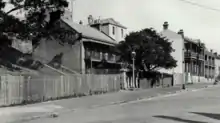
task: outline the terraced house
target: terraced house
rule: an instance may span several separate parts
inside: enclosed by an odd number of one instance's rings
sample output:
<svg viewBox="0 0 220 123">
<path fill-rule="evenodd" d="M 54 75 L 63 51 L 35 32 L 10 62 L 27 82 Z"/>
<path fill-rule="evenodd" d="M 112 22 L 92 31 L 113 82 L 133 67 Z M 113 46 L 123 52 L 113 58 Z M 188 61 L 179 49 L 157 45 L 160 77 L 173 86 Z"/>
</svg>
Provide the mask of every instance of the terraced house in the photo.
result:
<svg viewBox="0 0 220 123">
<path fill-rule="evenodd" d="M 177 60 L 177 67 L 171 70 L 164 70 L 169 73 L 174 75 L 174 84 L 183 84 L 184 82 L 189 83 L 206 82 L 210 82 L 214 81 L 215 75 L 215 60 L 216 58 L 213 51 L 212 50 L 208 50 L 205 46 L 205 44 L 198 39 L 194 39 L 187 37 L 182 29 L 177 32 L 172 31 L 168 28 L 169 26 L 168 22 L 165 22 L 163 26 L 164 27 L 162 33 L 162 35 L 166 37 L 172 42 L 172 46 L 175 51 L 172 53 L 173 57 Z M 179 82 L 178 80 L 183 80 Z"/>
</svg>

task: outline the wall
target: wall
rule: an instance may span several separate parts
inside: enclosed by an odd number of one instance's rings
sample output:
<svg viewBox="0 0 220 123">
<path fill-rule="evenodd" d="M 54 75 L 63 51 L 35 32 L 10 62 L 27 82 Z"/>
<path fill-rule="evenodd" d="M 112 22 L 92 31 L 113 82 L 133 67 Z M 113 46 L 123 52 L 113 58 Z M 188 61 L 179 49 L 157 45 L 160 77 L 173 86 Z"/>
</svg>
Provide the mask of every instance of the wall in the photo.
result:
<svg viewBox="0 0 220 123">
<path fill-rule="evenodd" d="M 12 47 L 22 52 L 23 53 L 31 53 L 33 49 L 32 44 L 32 42 L 30 41 L 23 41 L 18 39 L 14 39 L 12 42 Z"/>
<path fill-rule="evenodd" d="M 63 53 L 62 63 L 65 67 L 69 67 L 68 68 L 78 72 L 81 72 L 81 65 L 80 48 L 80 43 L 78 42 L 74 45 L 72 46 L 68 44 L 67 44 L 63 46 L 58 43 L 58 41 L 50 40 L 44 41 L 46 40 L 42 40 L 39 46 L 35 49 L 33 53 L 33 57 L 42 61 L 42 60 L 47 62 L 51 61 L 54 56 L 58 54 Z"/>
<path fill-rule="evenodd" d="M 109 25 L 103 25 L 102 27 L 101 25 L 101 29 L 105 34 L 109 35 L 110 31 Z"/>
<path fill-rule="evenodd" d="M 114 39 L 119 42 L 124 40 L 124 39 L 126 35 L 125 36 L 126 32 L 126 29 L 123 29 L 124 34 L 122 38 L 121 31 L 122 28 L 120 27 L 118 27 L 114 25 L 112 25 L 110 23 L 109 28 L 109 36 L 113 38 Z M 113 35 L 112 31 L 113 33 L 113 26 L 115 27 L 115 34 Z"/>
<path fill-rule="evenodd" d="M 184 71 L 184 62 L 183 64 L 184 58 L 184 49 L 183 51 L 184 47 L 184 41 L 182 37 L 178 34 L 169 30 L 164 30 L 163 32 L 162 30 L 162 35 L 167 37 L 169 40 L 170 41 L 172 42 L 172 46 L 175 51 L 173 53 L 172 51 L 172 56 L 173 56 L 176 61 L 177 59 L 177 67 L 173 69 L 167 70 L 162 69 L 159 71 L 162 71 L 168 73 L 183 73 Z"/>
</svg>

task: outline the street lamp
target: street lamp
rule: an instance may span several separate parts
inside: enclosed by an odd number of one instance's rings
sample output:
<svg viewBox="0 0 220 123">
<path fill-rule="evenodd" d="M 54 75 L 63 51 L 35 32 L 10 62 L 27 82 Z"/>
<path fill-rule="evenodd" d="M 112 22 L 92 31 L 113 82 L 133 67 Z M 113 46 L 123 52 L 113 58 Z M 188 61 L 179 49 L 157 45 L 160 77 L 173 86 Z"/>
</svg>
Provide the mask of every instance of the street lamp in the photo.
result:
<svg viewBox="0 0 220 123">
<path fill-rule="evenodd" d="M 132 67 L 133 71 L 133 82 L 135 85 L 135 62 L 136 52 L 134 51 L 132 51 L 131 55 L 133 63 Z"/>
</svg>

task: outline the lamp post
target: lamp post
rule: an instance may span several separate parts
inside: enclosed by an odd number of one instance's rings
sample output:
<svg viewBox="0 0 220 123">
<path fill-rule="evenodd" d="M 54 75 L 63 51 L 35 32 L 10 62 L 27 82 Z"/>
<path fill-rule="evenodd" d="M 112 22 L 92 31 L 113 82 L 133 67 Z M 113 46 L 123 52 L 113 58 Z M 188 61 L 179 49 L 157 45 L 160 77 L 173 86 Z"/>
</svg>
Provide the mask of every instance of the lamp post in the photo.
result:
<svg viewBox="0 0 220 123">
<path fill-rule="evenodd" d="M 136 52 L 134 51 L 132 51 L 131 55 L 133 63 L 132 65 L 133 73 L 132 71 L 133 80 L 133 84 L 135 84 L 135 62 Z"/>
</svg>

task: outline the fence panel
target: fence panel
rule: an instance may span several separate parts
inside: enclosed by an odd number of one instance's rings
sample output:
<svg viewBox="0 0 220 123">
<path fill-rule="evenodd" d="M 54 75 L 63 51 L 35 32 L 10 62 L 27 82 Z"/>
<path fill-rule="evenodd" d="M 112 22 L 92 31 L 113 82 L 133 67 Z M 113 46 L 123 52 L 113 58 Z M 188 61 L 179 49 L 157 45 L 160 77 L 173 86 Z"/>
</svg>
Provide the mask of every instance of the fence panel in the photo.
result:
<svg viewBox="0 0 220 123">
<path fill-rule="evenodd" d="M 5 74 L 4 76 L 3 73 L 0 77 L 0 106 L 6 105 L 19 104 L 26 102 L 44 101 L 64 97 L 76 95 L 88 95 L 91 93 L 100 92 L 119 91 L 121 87 L 120 88 L 122 81 L 123 83 L 122 75 L 69 75 L 61 76 L 45 75 L 41 76 L 35 75 L 14 75 L 16 76 Z"/>
</svg>

